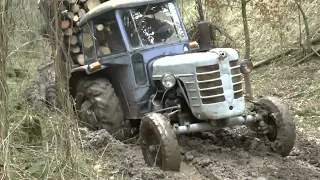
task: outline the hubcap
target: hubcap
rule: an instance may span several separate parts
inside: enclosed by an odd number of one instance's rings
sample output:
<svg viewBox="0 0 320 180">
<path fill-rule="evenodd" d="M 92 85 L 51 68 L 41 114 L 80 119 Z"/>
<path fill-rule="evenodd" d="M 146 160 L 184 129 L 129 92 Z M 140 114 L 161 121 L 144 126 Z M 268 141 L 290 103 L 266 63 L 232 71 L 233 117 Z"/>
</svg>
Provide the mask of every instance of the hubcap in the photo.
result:
<svg viewBox="0 0 320 180">
<path fill-rule="evenodd" d="M 277 136 L 277 130 L 276 117 L 274 113 L 272 113 L 269 115 L 268 122 L 268 131 L 267 136 L 269 140 L 273 142 L 274 141 L 276 140 Z"/>
</svg>

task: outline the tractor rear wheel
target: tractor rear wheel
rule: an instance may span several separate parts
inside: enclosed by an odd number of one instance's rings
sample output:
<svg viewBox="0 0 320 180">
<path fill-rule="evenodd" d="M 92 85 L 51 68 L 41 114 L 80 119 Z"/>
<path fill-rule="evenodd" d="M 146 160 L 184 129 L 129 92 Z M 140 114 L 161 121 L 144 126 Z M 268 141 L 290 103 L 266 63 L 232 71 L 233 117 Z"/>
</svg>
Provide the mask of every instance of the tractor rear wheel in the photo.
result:
<svg viewBox="0 0 320 180">
<path fill-rule="evenodd" d="M 84 125 L 91 129 L 97 130 L 98 129 L 105 129 L 111 134 L 118 133 L 123 126 L 124 120 L 124 114 L 119 100 L 115 93 L 114 89 L 111 84 L 109 80 L 105 78 L 95 77 L 86 77 L 78 82 L 76 92 L 77 90 L 77 97 L 81 97 L 81 100 L 76 100 L 76 105 L 80 120 Z"/>
<path fill-rule="evenodd" d="M 162 170 L 167 171 L 165 170 L 174 171 L 179 171 L 180 167 L 181 159 L 180 150 L 176 136 L 176 135 L 167 118 L 160 114 L 156 113 L 151 113 L 143 117 L 141 123 L 140 127 L 141 145 L 143 155 L 145 161 L 148 166 L 159 166 Z"/>
</svg>

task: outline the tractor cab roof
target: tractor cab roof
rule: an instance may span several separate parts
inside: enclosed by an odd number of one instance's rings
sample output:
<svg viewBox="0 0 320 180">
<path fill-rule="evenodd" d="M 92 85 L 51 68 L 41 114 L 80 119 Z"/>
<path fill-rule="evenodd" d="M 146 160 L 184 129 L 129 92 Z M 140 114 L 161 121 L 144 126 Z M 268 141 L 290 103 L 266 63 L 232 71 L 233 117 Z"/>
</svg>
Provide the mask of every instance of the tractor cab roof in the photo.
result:
<svg viewBox="0 0 320 180">
<path fill-rule="evenodd" d="M 129 8 L 145 5 L 154 4 L 171 1 L 173 0 L 110 0 L 106 2 L 105 2 L 94 8 L 84 15 L 81 19 L 79 25 L 82 26 L 86 23 L 93 18 L 98 16 L 109 11 L 116 10 L 116 9 Z"/>
</svg>

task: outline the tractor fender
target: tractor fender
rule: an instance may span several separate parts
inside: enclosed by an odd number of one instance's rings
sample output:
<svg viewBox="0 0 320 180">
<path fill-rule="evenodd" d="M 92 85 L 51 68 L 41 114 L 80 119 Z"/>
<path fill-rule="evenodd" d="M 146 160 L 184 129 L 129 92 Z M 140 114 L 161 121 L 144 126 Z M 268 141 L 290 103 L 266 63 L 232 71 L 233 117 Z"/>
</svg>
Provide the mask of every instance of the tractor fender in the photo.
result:
<svg viewBox="0 0 320 180">
<path fill-rule="evenodd" d="M 70 73 L 69 84 L 70 93 L 73 98 L 75 95 L 75 91 L 78 81 L 84 77 L 87 76 L 93 75 L 100 71 L 101 71 L 107 68 L 107 66 L 103 65 L 102 64 L 101 68 L 94 70 L 95 71 L 90 70 L 89 65 L 83 65 L 72 69 Z"/>
<path fill-rule="evenodd" d="M 74 68 L 71 70 L 71 74 L 77 72 L 83 72 L 83 71 L 87 74 L 89 75 L 95 73 L 104 69 L 108 67 L 104 65 L 100 65 L 102 66 L 98 69 L 94 70 L 93 71 L 89 69 L 89 65 L 84 65 Z"/>
</svg>

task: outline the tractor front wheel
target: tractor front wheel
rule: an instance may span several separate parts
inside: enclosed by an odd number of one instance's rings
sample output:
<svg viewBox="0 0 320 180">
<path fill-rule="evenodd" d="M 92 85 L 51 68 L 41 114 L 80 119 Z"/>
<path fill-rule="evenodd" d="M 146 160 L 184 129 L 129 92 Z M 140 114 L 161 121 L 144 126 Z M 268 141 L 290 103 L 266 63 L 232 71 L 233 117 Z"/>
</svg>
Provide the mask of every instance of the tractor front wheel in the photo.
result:
<svg viewBox="0 0 320 180">
<path fill-rule="evenodd" d="M 168 170 L 169 171 L 179 171 L 180 169 L 181 157 L 178 142 L 174 131 L 170 124 L 168 119 L 162 115 L 157 113 L 150 113 L 143 117 L 141 123 L 140 127 L 141 145 L 143 155 L 145 161 L 148 166 L 156 166 L 160 167 L 164 171 Z"/>
<path fill-rule="evenodd" d="M 283 157 L 285 157 L 289 155 L 294 145 L 295 140 L 296 136 L 296 127 L 294 121 L 293 123 L 293 118 L 289 111 L 289 109 L 280 99 L 273 97 L 266 97 L 268 98 L 263 98 L 258 101 L 258 113 L 264 114 L 264 121 L 268 127 L 268 132 L 266 135 L 272 149 L 277 153 Z"/>
<path fill-rule="evenodd" d="M 77 97 L 81 97 L 81 100 L 76 100 L 76 105 L 79 116 L 81 122 L 91 129 L 106 129 L 110 134 L 114 134 L 118 132 L 123 127 L 124 119 L 124 114 L 119 100 L 109 80 L 104 78 L 96 77 L 86 77 L 78 82 L 77 89 Z"/>
</svg>

